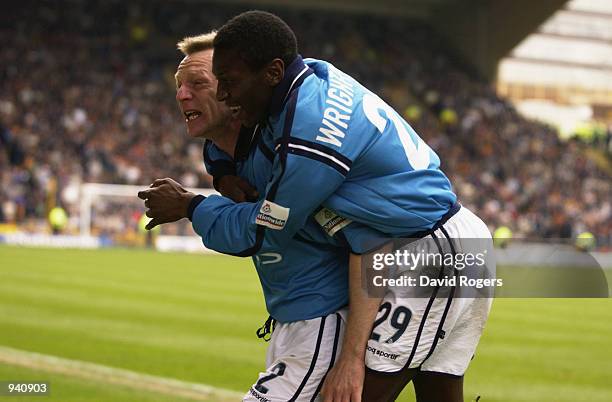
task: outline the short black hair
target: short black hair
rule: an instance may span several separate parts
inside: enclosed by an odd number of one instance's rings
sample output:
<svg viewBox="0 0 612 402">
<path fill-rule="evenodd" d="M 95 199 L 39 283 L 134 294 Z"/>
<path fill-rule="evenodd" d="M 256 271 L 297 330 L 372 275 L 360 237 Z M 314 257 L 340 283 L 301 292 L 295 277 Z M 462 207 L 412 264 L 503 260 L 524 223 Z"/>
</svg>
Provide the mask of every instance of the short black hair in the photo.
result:
<svg viewBox="0 0 612 402">
<path fill-rule="evenodd" d="M 276 58 L 283 60 L 286 68 L 298 55 L 297 40 L 293 31 L 281 18 L 269 12 L 255 10 L 242 13 L 227 21 L 218 31 L 213 43 L 215 51 L 220 50 L 232 50 L 237 51 L 239 55 L 251 70 L 257 71 Z"/>
</svg>

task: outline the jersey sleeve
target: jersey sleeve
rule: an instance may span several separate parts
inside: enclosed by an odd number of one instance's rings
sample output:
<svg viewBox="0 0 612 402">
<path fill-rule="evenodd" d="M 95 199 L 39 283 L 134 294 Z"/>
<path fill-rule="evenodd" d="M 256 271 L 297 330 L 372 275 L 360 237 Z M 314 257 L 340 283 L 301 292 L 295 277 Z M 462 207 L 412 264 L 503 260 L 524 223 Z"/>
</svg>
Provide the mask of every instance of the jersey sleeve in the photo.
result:
<svg viewBox="0 0 612 402">
<path fill-rule="evenodd" d="M 389 236 L 375 229 L 339 215 L 329 208 L 323 207 L 314 216 L 315 220 L 320 227 L 328 236 L 333 237 L 348 247 L 353 254 L 365 254 L 377 249 L 383 245 L 390 241 Z"/>
<path fill-rule="evenodd" d="M 328 144 L 316 139 L 320 134 L 319 128 L 325 109 L 320 107 L 315 98 L 302 107 L 297 107 L 298 94 L 296 90 L 288 99 L 286 109 L 280 119 L 285 123 L 278 126 L 272 175 L 267 185 L 265 198 L 255 203 L 245 203 L 237 204 L 227 198 L 216 196 L 207 197 L 195 207 L 192 218 L 193 228 L 207 247 L 223 253 L 242 256 L 250 256 L 259 252 L 278 251 L 305 225 L 306 221 L 315 211 L 343 182 L 351 169 L 352 159 Z M 346 146 L 352 156 L 358 155 L 361 142 Z M 363 136 L 354 135 L 355 140 Z"/>
</svg>

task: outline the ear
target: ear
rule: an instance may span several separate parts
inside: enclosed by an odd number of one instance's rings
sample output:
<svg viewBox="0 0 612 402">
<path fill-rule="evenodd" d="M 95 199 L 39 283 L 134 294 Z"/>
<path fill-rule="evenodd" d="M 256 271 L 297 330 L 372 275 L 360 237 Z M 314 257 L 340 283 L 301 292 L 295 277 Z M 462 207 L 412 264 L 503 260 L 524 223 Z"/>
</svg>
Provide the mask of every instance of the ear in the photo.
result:
<svg viewBox="0 0 612 402">
<path fill-rule="evenodd" d="M 275 86 L 279 84 L 282 80 L 284 76 L 284 63 L 281 59 L 276 59 L 272 60 L 265 69 L 264 74 L 264 78 L 266 82 L 269 86 Z"/>
</svg>

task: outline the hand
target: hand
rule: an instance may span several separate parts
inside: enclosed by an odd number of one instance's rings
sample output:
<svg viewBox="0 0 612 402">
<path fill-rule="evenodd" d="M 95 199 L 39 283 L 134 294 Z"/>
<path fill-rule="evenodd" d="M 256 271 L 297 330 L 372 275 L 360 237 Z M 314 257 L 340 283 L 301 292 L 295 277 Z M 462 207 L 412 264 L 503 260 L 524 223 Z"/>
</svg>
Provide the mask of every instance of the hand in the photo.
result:
<svg viewBox="0 0 612 402">
<path fill-rule="evenodd" d="M 345 356 L 342 353 L 333 367 L 327 375 L 321 391 L 323 402 L 361 402 L 365 372 L 365 364 L 363 359 L 352 356 Z"/>
<path fill-rule="evenodd" d="M 258 192 L 253 186 L 241 177 L 232 175 L 226 175 L 220 178 L 217 184 L 219 192 L 224 196 L 231 199 L 237 203 L 249 201 L 253 202 L 258 199 Z"/>
<path fill-rule="evenodd" d="M 155 180 L 148 190 L 141 191 L 137 194 L 139 198 L 145 200 L 144 205 L 148 209 L 145 215 L 153 219 L 144 227 L 148 230 L 152 230 L 155 226 L 162 224 L 177 221 L 187 216 L 187 211 L 190 203 L 195 194 L 186 190 L 177 182 L 169 178 Z"/>
</svg>

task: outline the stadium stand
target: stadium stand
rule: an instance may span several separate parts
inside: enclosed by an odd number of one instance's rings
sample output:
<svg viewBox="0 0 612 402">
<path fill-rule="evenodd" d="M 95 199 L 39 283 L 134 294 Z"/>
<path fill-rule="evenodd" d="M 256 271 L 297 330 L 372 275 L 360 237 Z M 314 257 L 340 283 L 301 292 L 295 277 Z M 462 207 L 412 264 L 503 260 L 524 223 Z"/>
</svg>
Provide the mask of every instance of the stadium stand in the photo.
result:
<svg viewBox="0 0 612 402">
<path fill-rule="evenodd" d="M 210 187 L 211 181 L 201 162 L 201 142 L 188 140 L 175 102 L 173 75 L 180 56 L 173 46 L 183 36 L 204 32 L 218 26 L 242 9 L 232 6 L 179 1 L 98 2 L 25 0 L 8 4 L 0 19 L 0 40 L 7 45 L 0 47 L 0 206 L 0 221 L 24 224 L 33 219 L 43 219 L 52 205 L 65 204 L 71 216 L 78 211 L 64 190 L 81 182 L 138 184 L 149 183 L 155 178 L 170 176 L 191 187 Z M 594 234 L 599 245 L 612 245 L 612 197 L 611 174 L 588 157 L 580 141 L 562 142 L 553 128 L 522 118 L 509 103 L 496 95 L 491 85 L 458 60 L 434 31 L 422 22 L 404 19 L 275 9 L 296 30 L 302 55 L 326 59 L 353 75 L 396 107 L 439 154 L 462 202 L 477 213 L 493 228 L 503 225 L 511 227 L 516 237 L 534 238 L 541 237 L 570 238 L 586 230 Z M 138 210 L 108 208 L 104 232 L 125 231 L 127 221 L 135 231 Z"/>
</svg>

